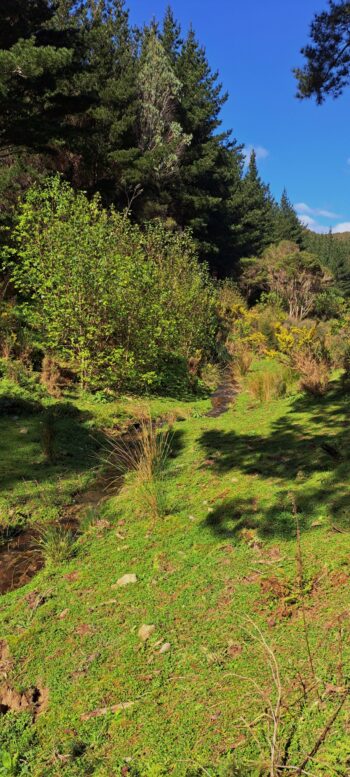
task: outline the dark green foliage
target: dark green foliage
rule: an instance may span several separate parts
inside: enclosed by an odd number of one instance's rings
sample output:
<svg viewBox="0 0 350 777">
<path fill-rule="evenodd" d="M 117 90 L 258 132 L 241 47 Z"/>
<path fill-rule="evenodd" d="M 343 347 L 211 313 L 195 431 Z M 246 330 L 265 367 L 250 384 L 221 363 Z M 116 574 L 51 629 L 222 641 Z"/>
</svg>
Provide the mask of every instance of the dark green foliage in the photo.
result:
<svg viewBox="0 0 350 777">
<path fill-rule="evenodd" d="M 175 61 L 176 72 L 182 85 L 181 101 L 179 118 L 185 132 L 193 139 L 184 152 L 179 178 L 171 194 L 173 202 L 171 212 L 176 221 L 182 225 L 190 227 L 200 247 L 200 255 L 210 260 L 212 265 L 222 274 L 232 271 L 236 246 L 232 228 L 235 216 L 231 204 L 231 200 L 239 184 L 242 170 L 242 150 L 230 136 L 231 132 L 220 132 L 220 111 L 227 99 L 218 80 L 218 74 L 211 70 L 204 50 L 199 44 L 191 28 L 178 55 L 177 54 L 177 34 L 173 31 L 173 47 L 172 56 Z M 170 21 L 168 16 L 166 22 L 170 27 Z M 167 36 L 171 37 L 168 29 Z"/>
<path fill-rule="evenodd" d="M 338 234 L 334 234 L 330 231 L 327 235 L 317 234 L 307 230 L 306 229 L 304 237 L 305 247 L 317 255 L 322 263 L 330 269 L 334 276 L 339 291 L 347 298 L 350 294 L 350 236 L 348 233 Z"/>
<path fill-rule="evenodd" d="M 0 178 L 1 216 L 2 220 L 10 214 L 18 196 L 34 178 L 38 178 L 45 170 L 59 167 L 59 149 L 57 143 L 62 142 L 68 106 L 66 86 L 72 72 L 74 36 L 69 29 L 63 30 L 60 24 L 52 26 L 56 5 L 46 0 L 27 0 L 23 3 L 2 3 L 0 11 L 1 44 L 0 55 L 0 148 L 1 170 Z"/>
<path fill-rule="evenodd" d="M 273 235 L 275 211 L 275 204 L 268 187 L 262 181 L 259 175 L 256 162 L 256 155 L 253 150 L 250 156 L 248 168 L 240 188 L 241 202 L 240 200 L 241 219 L 239 227 L 240 241 L 240 256 L 247 256 L 260 255 L 263 250 L 273 241 Z"/>
<path fill-rule="evenodd" d="M 284 189 L 279 205 L 276 207 L 275 216 L 275 235 L 274 235 L 276 242 L 283 240 L 288 240 L 298 244 L 301 247 L 303 244 L 305 230 L 302 226 L 299 220 L 295 210 L 288 197 L 286 189 Z"/>
<path fill-rule="evenodd" d="M 171 10 L 167 10 L 161 27 L 156 23 L 142 30 L 131 29 L 124 0 L 88 0 L 80 4 L 71 0 L 27 0 L 10 4 L 7 0 L 0 10 L 1 33 L 0 44 L 0 156 L 2 163 L 0 176 L 1 218 L 10 223 L 19 196 L 35 181 L 39 181 L 52 171 L 58 171 L 77 189 L 84 189 L 90 197 L 99 192 L 103 204 L 129 210 L 139 222 L 159 216 L 170 224 L 192 229 L 202 260 L 207 260 L 216 274 L 231 275 L 238 258 L 249 253 L 257 253 L 273 240 L 273 202 L 267 188 L 252 169 L 244 178 L 242 148 L 232 139 L 230 131 L 222 131 L 220 113 L 227 97 L 192 29 L 184 39 Z"/>
<path fill-rule="evenodd" d="M 314 96 L 319 104 L 323 102 L 326 96 L 338 97 L 349 83 L 350 77 L 350 3 L 345 0 L 339 2 L 329 1 L 329 9 L 316 14 L 312 22 L 310 33 L 311 42 L 301 50 L 306 60 L 303 68 L 294 70 L 298 83 L 298 98 L 309 98 Z"/>
<path fill-rule="evenodd" d="M 127 207 L 135 187 L 142 179 L 138 141 L 138 100 L 136 44 L 129 25 L 129 16 L 122 0 L 98 3 L 93 0 L 89 0 L 76 15 L 76 22 L 79 32 L 79 44 L 82 51 L 81 58 L 72 87 L 73 92 L 85 97 L 86 109 L 80 126 L 74 128 L 70 142 L 70 146 L 74 154 L 74 169 L 69 176 L 74 185 L 85 187 L 92 194 L 98 191 L 105 203 L 112 203 L 120 207 Z"/>
</svg>

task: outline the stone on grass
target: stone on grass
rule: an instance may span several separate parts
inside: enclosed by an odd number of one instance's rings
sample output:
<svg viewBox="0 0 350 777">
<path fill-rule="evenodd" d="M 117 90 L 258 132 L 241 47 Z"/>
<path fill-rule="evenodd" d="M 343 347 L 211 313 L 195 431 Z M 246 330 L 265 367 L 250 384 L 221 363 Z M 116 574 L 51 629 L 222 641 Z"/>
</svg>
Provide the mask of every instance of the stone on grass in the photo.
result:
<svg viewBox="0 0 350 777">
<path fill-rule="evenodd" d="M 146 642 L 155 630 L 155 625 L 151 624 L 152 625 L 144 624 L 139 628 L 138 633 L 138 635 L 140 639 L 144 642 Z"/>
<path fill-rule="evenodd" d="M 112 589 L 128 585 L 129 584 L 135 583 L 137 582 L 137 578 L 135 574 L 134 573 L 124 574 L 121 578 L 118 579 L 116 583 L 111 586 Z"/>
<path fill-rule="evenodd" d="M 167 652 L 171 649 L 171 646 L 169 642 L 165 642 L 162 646 L 159 651 L 159 654 L 163 654 Z"/>
</svg>

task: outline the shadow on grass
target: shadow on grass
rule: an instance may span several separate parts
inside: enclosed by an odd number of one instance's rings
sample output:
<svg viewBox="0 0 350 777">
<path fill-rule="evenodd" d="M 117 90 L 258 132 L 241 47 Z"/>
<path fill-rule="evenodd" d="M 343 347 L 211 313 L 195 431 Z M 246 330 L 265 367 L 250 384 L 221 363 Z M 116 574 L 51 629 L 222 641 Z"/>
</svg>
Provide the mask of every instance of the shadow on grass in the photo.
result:
<svg viewBox="0 0 350 777">
<path fill-rule="evenodd" d="M 13 489 L 19 482 L 34 481 L 40 486 L 50 479 L 64 477 L 94 468 L 98 463 L 98 452 L 104 442 L 104 435 L 97 431 L 92 435 L 84 424 L 91 416 L 88 412 L 81 413 L 70 402 L 61 402 L 47 408 L 37 401 L 32 403 L 16 397 L 2 397 L 0 421 L 0 466 L 1 486 L 3 490 Z"/>
<path fill-rule="evenodd" d="M 290 492 L 295 493 L 301 521 L 306 525 L 321 506 L 326 506 L 330 522 L 341 529 L 350 529 L 350 430 L 348 420 L 349 394 L 345 393 L 342 385 L 337 385 L 324 396 L 318 399 L 305 396 L 296 398 L 289 413 L 273 424 L 270 434 L 240 434 L 231 431 L 205 430 L 200 440 L 211 467 L 218 474 L 224 474 L 235 468 L 248 475 L 257 475 L 264 480 L 274 479 L 279 492 L 272 506 L 255 515 L 247 500 L 244 504 L 234 500 L 224 503 L 211 513 L 206 522 L 216 534 L 227 537 L 234 536 L 243 528 L 258 528 L 261 535 L 290 537 L 295 536 L 295 520 L 292 514 Z M 308 484 L 307 480 L 316 473 L 320 474 L 316 483 Z"/>
<path fill-rule="evenodd" d="M 257 511 L 254 504 L 254 500 L 244 500 L 236 499 L 226 500 L 208 515 L 205 521 L 205 526 L 211 529 L 216 536 L 222 539 L 234 539 L 244 530 L 258 530 L 259 536 L 266 538 L 278 537 L 282 539 L 296 539 L 296 521 L 291 509 L 291 505 L 287 501 L 287 494 L 285 500 L 281 499 L 281 503 L 276 503 L 263 513 Z M 304 528 L 306 523 L 304 515 L 300 512 L 299 517 L 300 527 Z"/>
</svg>

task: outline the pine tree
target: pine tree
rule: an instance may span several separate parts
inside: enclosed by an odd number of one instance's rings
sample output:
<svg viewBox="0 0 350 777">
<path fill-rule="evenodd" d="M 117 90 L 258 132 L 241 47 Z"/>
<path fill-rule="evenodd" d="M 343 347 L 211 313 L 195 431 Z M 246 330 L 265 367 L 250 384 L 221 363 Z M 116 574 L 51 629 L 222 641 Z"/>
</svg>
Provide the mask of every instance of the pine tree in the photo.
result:
<svg viewBox="0 0 350 777">
<path fill-rule="evenodd" d="M 274 241 L 279 242 L 283 240 L 291 241 L 301 246 L 303 245 L 304 230 L 292 205 L 288 197 L 286 189 L 284 189 L 281 198 L 280 202 L 276 209 L 275 218 L 275 228 Z"/>
<path fill-rule="evenodd" d="M 176 59 L 176 72 L 182 85 L 179 119 L 185 133 L 191 136 L 191 142 L 184 152 L 181 164 L 179 179 L 170 193 L 172 214 L 179 225 L 183 227 L 187 226 L 191 228 L 199 246 L 201 258 L 209 261 L 212 268 L 222 274 L 230 272 L 233 258 L 233 236 L 231 228 L 232 213 L 230 206 L 230 199 L 240 177 L 241 150 L 230 136 L 231 132 L 218 132 L 221 124 L 220 112 L 228 96 L 222 92 L 222 86 L 218 81 L 218 74 L 211 71 L 204 49 L 197 42 L 194 32 L 191 28 Z"/>
<path fill-rule="evenodd" d="M 77 71 L 72 88 L 85 99 L 86 107 L 80 122 L 72 135 L 71 148 L 79 161 L 75 172 L 74 183 L 92 193 L 99 191 L 105 204 L 113 203 L 119 207 L 126 207 L 140 179 L 138 165 L 140 158 L 137 139 L 138 119 L 137 63 L 136 44 L 129 25 L 129 15 L 124 5 L 124 0 L 87 0 L 76 13 L 80 33 L 81 57 L 82 62 Z"/>
<path fill-rule="evenodd" d="M 173 12 L 169 5 L 166 10 L 160 35 L 160 40 L 167 55 L 174 66 L 179 56 L 183 42 L 181 36 L 181 27 L 175 19 Z"/>
<path fill-rule="evenodd" d="M 298 83 L 298 97 L 302 99 L 315 96 L 317 103 L 321 104 L 328 95 L 338 98 L 350 82 L 350 59 L 349 55 L 350 37 L 350 4 L 345 0 L 329 0 L 329 9 L 314 15 L 311 25 L 310 32 L 311 40 L 301 51 L 305 58 L 304 68 L 295 68 L 294 72 Z"/>
<path fill-rule="evenodd" d="M 57 166 L 57 141 L 60 135 L 60 128 L 68 109 L 67 94 L 60 87 L 60 79 L 63 73 L 68 80 L 73 61 L 72 34 L 67 30 L 55 29 L 51 26 L 57 5 L 47 0 L 28 0 L 24 2 L 4 0 L 0 8 L 0 148 L 1 170 L 0 178 L 1 218 L 7 220 L 21 191 L 46 171 Z"/>
<path fill-rule="evenodd" d="M 259 256 L 267 245 L 274 241 L 273 230 L 274 223 L 275 204 L 268 186 L 264 184 L 259 175 L 256 160 L 256 152 L 253 150 L 250 156 L 247 172 L 242 182 L 241 189 L 241 205 L 242 213 L 240 225 L 241 256 Z"/>
</svg>

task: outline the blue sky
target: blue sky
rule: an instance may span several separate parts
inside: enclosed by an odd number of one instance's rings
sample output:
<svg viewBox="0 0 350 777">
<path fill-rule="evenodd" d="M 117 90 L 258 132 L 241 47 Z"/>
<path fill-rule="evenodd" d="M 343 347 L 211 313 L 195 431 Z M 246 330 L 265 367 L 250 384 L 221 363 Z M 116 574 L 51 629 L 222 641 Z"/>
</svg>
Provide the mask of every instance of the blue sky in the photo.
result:
<svg viewBox="0 0 350 777">
<path fill-rule="evenodd" d="M 330 226 L 336 231 L 350 230 L 350 148 L 349 115 L 350 87 L 339 100 L 328 99 L 320 108 L 312 101 L 300 101 L 295 98 L 296 86 L 291 70 L 301 62 L 300 49 L 307 41 L 309 26 L 314 13 L 328 7 L 325 0 L 214 0 L 173 0 L 171 6 L 185 31 L 191 21 L 200 41 L 205 46 L 211 67 L 219 70 L 221 79 L 230 97 L 222 113 L 223 125 L 232 128 L 234 136 L 248 148 L 256 147 L 261 175 L 268 182 L 275 197 L 279 198 L 284 186 L 302 218 L 316 231 L 328 231 Z M 168 0 L 129 0 L 131 22 L 139 24 L 163 16 Z"/>
</svg>

